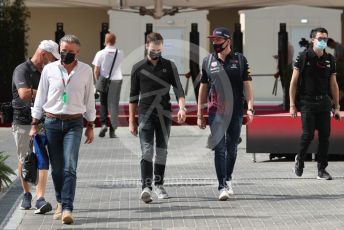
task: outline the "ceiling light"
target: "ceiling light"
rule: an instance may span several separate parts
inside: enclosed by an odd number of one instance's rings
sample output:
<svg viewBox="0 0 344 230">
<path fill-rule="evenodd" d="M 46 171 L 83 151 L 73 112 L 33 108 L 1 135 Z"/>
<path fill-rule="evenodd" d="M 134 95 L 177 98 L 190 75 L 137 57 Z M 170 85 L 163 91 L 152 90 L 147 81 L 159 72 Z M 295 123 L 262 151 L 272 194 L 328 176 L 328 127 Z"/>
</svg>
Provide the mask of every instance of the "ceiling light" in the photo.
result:
<svg viewBox="0 0 344 230">
<path fill-rule="evenodd" d="M 303 24 L 304 24 L 308 23 L 308 19 L 302 19 L 299 21 Z"/>
</svg>

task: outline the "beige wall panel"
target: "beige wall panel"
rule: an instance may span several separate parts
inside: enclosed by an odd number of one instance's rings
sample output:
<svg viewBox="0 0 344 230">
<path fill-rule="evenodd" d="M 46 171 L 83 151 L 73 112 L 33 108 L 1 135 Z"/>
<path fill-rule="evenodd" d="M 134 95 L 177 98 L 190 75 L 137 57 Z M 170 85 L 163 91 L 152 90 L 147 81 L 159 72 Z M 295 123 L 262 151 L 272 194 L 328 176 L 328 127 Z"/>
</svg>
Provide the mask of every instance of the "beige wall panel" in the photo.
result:
<svg viewBox="0 0 344 230">
<path fill-rule="evenodd" d="M 28 35 L 28 57 L 32 56 L 40 41 L 46 39 L 55 40 L 56 22 L 64 22 L 64 30 L 66 34 L 73 34 L 79 37 L 82 45 L 81 52 L 79 58 L 82 61 L 91 64 L 92 61 L 95 54 L 100 48 L 100 38 L 101 22 L 108 22 L 109 17 L 106 9 L 87 8 L 29 8 L 31 15 L 28 21 L 28 24 L 30 28 Z"/>
<path fill-rule="evenodd" d="M 208 16 L 209 24 L 210 22 L 209 35 L 213 30 L 214 28 L 224 26 L 222 27 L 227 27 L 230 31 L 231 35 L 233 33 L 234 29 L 234 24 L 240 22 L 239 18 L 239 14 L 238 11 L 244 9 L 242 8 L 225 8 L 227 9 L 222 9 L 210 10 Z M 212 51 L 211 47 L 210 50 Z"/>
</svg>

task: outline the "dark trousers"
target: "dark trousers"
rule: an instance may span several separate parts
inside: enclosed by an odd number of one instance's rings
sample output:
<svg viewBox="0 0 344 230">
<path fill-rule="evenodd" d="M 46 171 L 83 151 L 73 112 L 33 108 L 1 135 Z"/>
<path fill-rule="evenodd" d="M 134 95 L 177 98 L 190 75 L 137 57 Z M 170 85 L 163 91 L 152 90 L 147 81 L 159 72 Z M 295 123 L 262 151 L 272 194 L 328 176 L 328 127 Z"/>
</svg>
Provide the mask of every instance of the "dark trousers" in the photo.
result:
<svg viewBox="0 0 344 230">
<path fill-rule="evenodd" d="M 314 138 L 314 133 L 316 129 L 318 132 L 318 144 L 317 155 L 318 169 L 325 169 L 328 164 L 328 154 L 330 131 L 330 120 L 331 118 L 329 110 L 328 112 L 301 112 L 302 126 L 303 132 L 301 138 L 300 146 L 300 150 L 296 158 L 303 163 L 305 159 L 309 146 Z"/>
<path fill-rule="evenodd" d="M 102 93 L 101 91 L 100 94 L 100 101 L 101 105 L 100 110 L 100 120 L 101 126 L 107 126 L 108 122 L 108 92 Z M 110 122 L 109 121 L 110 126 L 110 130 L 112 130 L 113 129 Z"/>
<path fill-rule="evenodd" d="M 142 154 L 142 158 L 140 163 L 141 167 L 141 171 L 142 189 L 146 187 L 152 189 L 153 173 L 153 166 L 154 144 L 154 135 L 155 137 L 155 147 L 154 174 L 154 179 L 155 185 L 162 185 L 164 181 L 165 166 L 167 159 L 167 151 L 168 143 L 172 121 L 170 115 L 164 114 L 157 114 L 154 113 L 150 114 L 139 114 L 139 135 L 141 147 Z"/>
</svg>

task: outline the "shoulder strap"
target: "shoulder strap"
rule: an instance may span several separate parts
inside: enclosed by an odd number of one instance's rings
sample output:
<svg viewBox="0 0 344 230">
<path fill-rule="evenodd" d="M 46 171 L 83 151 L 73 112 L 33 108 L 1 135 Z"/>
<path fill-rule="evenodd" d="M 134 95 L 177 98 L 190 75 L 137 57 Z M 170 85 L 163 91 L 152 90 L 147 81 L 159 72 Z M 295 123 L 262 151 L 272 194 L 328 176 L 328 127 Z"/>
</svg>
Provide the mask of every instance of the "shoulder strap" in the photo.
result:
<svg viewBox="0 0 344 230">
<path fill-rule="evenodd" d="M 301 63 L 300 62 L 301 66 L 300 64 L 299 78 L 297 84 L 296 94 L 302 94 L 300 93 L 301 91 L 302 85 L 304 80 L 303 73 L 304 75 L 304 70 L 307 62 L 308 52 L 307 50 L 301 53 L 299 58 Z"/>
<path fill-rule="evenodd" d="M 207 60 L 207 69 L 211 68 L 210 67 L 213 56 L 211 52 L 209 55 L 208 53 Z"/>
<path fill-rule="evenodd" d="M 213 58 L 213 54 L 211 53 L 209 54 L 208 54 L 206 62 L 206 69 L 208 77 L 208 81 L 210 85 L 210 77 L 211 75 L 209 69 L 210 71 L 211 63 Z"/>
<path fill-rule="evenodd" d="M 309 52 L 305 51 L 300 54 L 301 66 L 300 72 L 302 76 L 307 60 L 307 55 L 308 57 L 307 53 Z"/>
<path fill-rule="evenodd" d="M 109 74 L 109 80 L 111 77 L 112 72 L 114 65 L 115 61 L 117 57 L 118 49 L 116 49 L 115 55 L 113 60 Z"/>
</svg>

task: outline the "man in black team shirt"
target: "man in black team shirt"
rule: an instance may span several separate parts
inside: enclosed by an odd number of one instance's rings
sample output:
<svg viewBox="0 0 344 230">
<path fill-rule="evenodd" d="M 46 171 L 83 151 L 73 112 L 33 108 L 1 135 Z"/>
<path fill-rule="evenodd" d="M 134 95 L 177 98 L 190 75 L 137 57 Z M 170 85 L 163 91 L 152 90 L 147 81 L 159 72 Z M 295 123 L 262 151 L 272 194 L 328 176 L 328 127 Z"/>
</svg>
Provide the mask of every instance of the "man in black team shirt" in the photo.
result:
<svg viewBox="0 0 344 230">
<path fill-rule="evenodd" d="M 317 179 L 326 180 L 331 180 L 332 176 L 325 170 L 328 164 L 328 154 L 330 131 L 331 107 L 333 103 L 335 117 L 339 120 L 341 119 L 339 111 L 339 99 L 338 86 L 336 80 L 336 69 L 334 57 L 326 52 L 325 49 L 327 47 L 328 33 L 325 28 L 317 28 L 312 30 L 310 35 L 311 41 L 311 45 L 309 49 L 301 53 L 294 64 L 294 68 L 290 85 L 290 113 L 292 117 L 297 117 L 297 110 L 296 103 L 299 103 L 299 108 L 301 112 L 302 126 L 303 132 L 301 137 L 300 148 L 295 161 L 294 173 L 300 177 L 303 175 L 304 162 L 308 148 L 314 137 L 314 131 L 317 130 L 319 143 L 317 152 L 318 172 Z M 297 88 L 300 100 L 296 100 Z M 332 102 L 329 95 L 332 94 Z"/>
<path fill-rule="evenodd" d="M 179 105 L 178 123 L 182 123 L 186 120 L 185 99 L 184 92 L 179 78 L 177 69 L 174 63 L 161 57 L 161 53 L 163 46 L 163 37 L 158 33 L 149 33 L 147 37 L 146 47 L 147 51 L 147 57 L 134 65 L 131 74 L 131 82 L 129 112 L 129 130 L 135 137 L 139 133 L 142 154 L 141 163 L 140 161 L 142 185 L 141 199 L 146 203 L 150 203 L 152 199 L 151 193 L 152 189 L 153 174 L 154 134 L 156 141 L 156 151 L 154 165 L 154 191 L 159 199 L 167 199 L 168 195 L 163 186 L 169 136 L 172 122 L 171 117 L 171 108 L 169 91 L 172 85 Z M 139 119 L 139 129 L 135 117 L 137 112 Z"/>
</svg>

